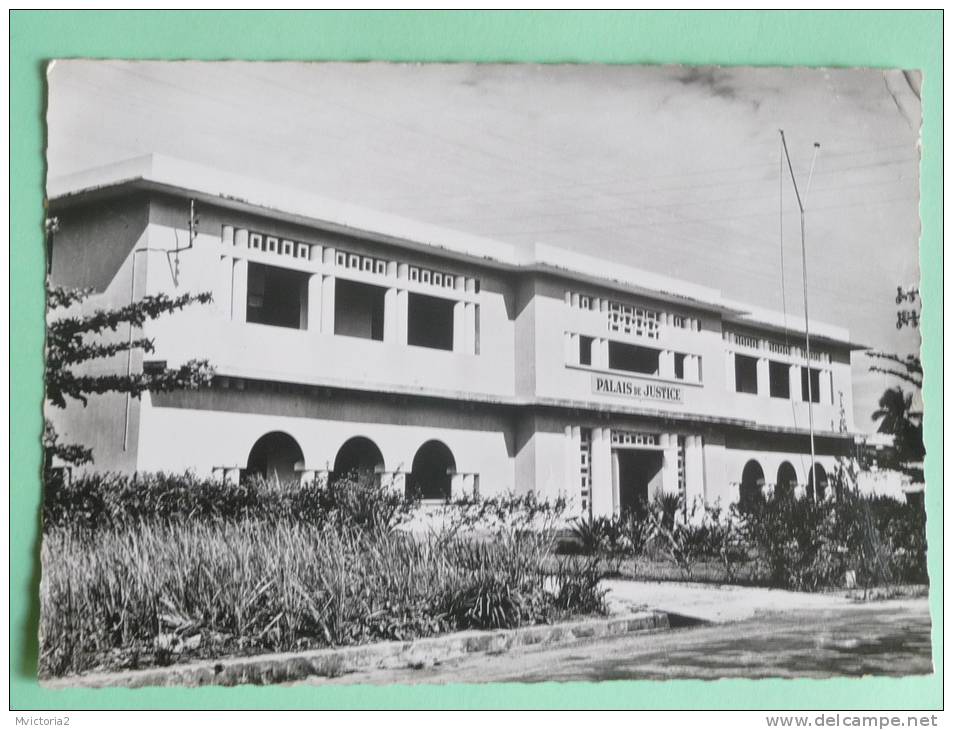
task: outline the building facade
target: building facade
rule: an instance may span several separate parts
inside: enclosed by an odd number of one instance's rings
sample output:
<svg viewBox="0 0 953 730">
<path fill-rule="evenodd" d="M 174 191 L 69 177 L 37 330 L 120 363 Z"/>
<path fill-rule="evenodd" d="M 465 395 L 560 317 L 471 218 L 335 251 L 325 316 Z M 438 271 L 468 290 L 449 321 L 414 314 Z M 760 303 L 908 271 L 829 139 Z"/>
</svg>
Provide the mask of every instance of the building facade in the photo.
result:
<svg viewBox="0 0 953 730">
<path fill-rule="evenodd" d="M 249 472 L 305 481 L 363 468 L 390 485 L 431 499 L 535 490 L 543 499 L 565 495 L 578 513 L 617 514 L 659 491 L 728 504 L 764 489 L 797 489 L 822 496 L 838 457 L 850 454 L 853 436 L 850 359 L 854 346 L 843 328 L 812 322 L 810 360 L 804 350 L 803 322 L 727 300 L 713 289 L 542 245 L 527 252 L 500 242 L 461 234 L 153 156 L 50 182 L 50 212 L 60 224 L 51 244 L 50 277 L 54 285 L 91 288 L 85 308 L 121 306 L 150 293 L 212 292 L 212 304 L 191 306 L 114 337 L 152 337 L 155 350 L 95 362 L 97 373 L 174 368 L 191 358 L 206 358 L 217 371 L 211 388 L 130 397 L 111 393 L 49 411 L 64 439 L 93 447 L 96 470 L 194 472 L 236 481 Z M 813 404 L 818 490 L 810 469 L 809 399 Z"/>
</svg>

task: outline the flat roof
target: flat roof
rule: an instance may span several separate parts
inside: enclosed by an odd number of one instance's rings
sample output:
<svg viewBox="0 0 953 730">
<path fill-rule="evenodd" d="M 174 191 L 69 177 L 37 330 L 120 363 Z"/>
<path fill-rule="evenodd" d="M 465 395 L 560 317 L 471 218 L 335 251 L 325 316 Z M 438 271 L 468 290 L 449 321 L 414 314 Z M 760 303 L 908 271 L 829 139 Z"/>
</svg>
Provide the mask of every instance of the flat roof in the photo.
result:
<svg viewBox="0 0 953 730">
<path fill-rule="evenodd" d="M 724 298 L 717 289 L 649 272 L 624 264 L 539 243 L 525 250 L 511 244 L 337 201 L 328 198 L 161 155 L 151 154 L 47 180 L 47 196 L 52 206 L 71 205 L 119 195 L 133 188 L 189 196 L 199 201 L 281 219 L 312 227 L 496 268 L 552 274 L 598 286 L 719 313 L 725 320 L 754 328 L 803 336 L 804 330 L 793 317 Z M 811 319 L 812 339 L 855 349 L 867 349 L 850 341 L 847 329 Z"/>
</svg>

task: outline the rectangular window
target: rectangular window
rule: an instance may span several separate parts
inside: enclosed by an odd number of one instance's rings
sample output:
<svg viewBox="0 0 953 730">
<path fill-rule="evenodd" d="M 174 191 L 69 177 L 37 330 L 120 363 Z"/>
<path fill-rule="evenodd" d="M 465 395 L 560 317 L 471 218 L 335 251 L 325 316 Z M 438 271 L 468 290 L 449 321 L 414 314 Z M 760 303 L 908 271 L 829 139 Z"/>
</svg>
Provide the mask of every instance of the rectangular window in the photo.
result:
<svg viewBox="0 0 953 730">
<path fill-rule="evenodd" d="M 616 342 L 609 342 L 609 368 L 644 374 L 657 375 L 659 370 L 659 350 Z"/>
<path fill-rule="evenodd" d="M 292 270 L 249 262 L 248 267 L 246 322 L 300 329 L 307 328 L 308 290 L 309 274 Z"/>
<path fill-rule="evenodd" d="M 408 296 L 408 344 L 418 346 L 446 350 L 453 350 L 454 328 L 454 301 L 410 292 Z"/>
<path fill-rule="evenodd" d="M 681 353 L 674 353 L 674 377 L 682 381 L 685 377 L 685 355 Z"/>
<path fill-rule="evenodd" d="M 734 356 L 735 364 L 735 382 L 736 392 L 743 393 L 758 394 L 757 381 L 757 359 L 737 354 Z"/>
<path fill-rule="evenodd" d="M 806 402 L 809 401 L 815 403 L 820 403 L 820 371 L 812 368 L 810 370 L 802 365 L 801 370 L 801 376 L 802 400 Z M 809 392 L 808 377 L 810 377 L 810 395 Z"/>
<path fill-rule="evenodd" d="M 594 338 L 580 335 L 578 339 L 579 341 L 579 365 L 592 366 L 592 346 Z"/>
<path fill-rule="evenodd" d="M 335 285 L 335 315 L 334 334 L 383 341 L 383 334 L 385 288 L 338 278 Z"/>
<path fill-rule="evenodd" d="M 786 399 L 790 397 L 790 368 L 787 364 L 778 362 L 769 361 L 769 374 L 770 396 L 776 398 L 782 398 Z"/>
</svg>

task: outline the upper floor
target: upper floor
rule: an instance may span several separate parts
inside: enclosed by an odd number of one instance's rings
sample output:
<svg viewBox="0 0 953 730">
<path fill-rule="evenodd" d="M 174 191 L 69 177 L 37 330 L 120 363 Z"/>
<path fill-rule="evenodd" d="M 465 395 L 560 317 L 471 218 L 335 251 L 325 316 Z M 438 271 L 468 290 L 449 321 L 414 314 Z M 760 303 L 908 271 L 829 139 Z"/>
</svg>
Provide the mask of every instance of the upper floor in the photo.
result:
<svg viewBox="0 0 953 730">
<path fill-rule="evenodd" d="M 252 379 L 470 400 L 656 414 L 667 418 L 768 426 L 781 430 L 806 430 L 810 400 L 817 431 L 851 430 L 850 341 L 845 329 L 812 322 L 808 359 L 803 328 L 785 317 L 724 299 L 718 291 L 583 255 L 539 245 L 527 253 L 501 243 L 374 213 L 153 156 L 50 184 L 51 212 L 60 224 L 52 242 L 51 277 L 55 284 L 92 288 L 97 293 L 85 306 L 118 306 L 147 294 L 210 291 L 214 302 L 146 323 L 144 335 L 155 339 L 155 352 L 142 355 L 139 367 L 169 367 L 195 357 L 207 358 L 227 384 L 237 387 Z"/>
</svg>

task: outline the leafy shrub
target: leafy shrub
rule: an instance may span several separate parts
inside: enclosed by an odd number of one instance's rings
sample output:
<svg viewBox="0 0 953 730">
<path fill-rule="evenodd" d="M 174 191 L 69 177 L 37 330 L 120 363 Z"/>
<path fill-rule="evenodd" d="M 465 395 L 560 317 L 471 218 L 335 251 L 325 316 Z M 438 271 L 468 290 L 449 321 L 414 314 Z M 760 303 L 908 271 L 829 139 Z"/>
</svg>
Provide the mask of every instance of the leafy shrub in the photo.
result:
<svg viewBox="0 0 953 730">
<path fill-rule="evenodd" d="M 580 565 L 575 559 L 561 562 L 554 577 L 555 585 L 555 603 L 558 608 L 583 613 L 606 614 L 608 610 L 605 598 L 609 590 L 600 586 L 601 573 L 597 559 L 590 557 Z"/>
<path fill-rule="evenodd" d="M 248 479 L 236 484 L 226 483 L 222 480 L 197 478 L 194 474 L 173 475 L 160 472 L 133 476 L 110 473 L 82 475 L 68 483 L 56 477 L 46 482 L 43 508 L 44 528 L 72 525 L 93 529 L 157 520 L 231 520 L 252 519 L 269 520 L 294 519 L 318 524 L 332 519 L 367 528 L 391 529 L 409 518 L 416 504 L 386 485 L 381 485 L 370 475 L 351 474 L 327 484 L 321 482 L 280 484 L 259 478 Z"/>
</svg>

